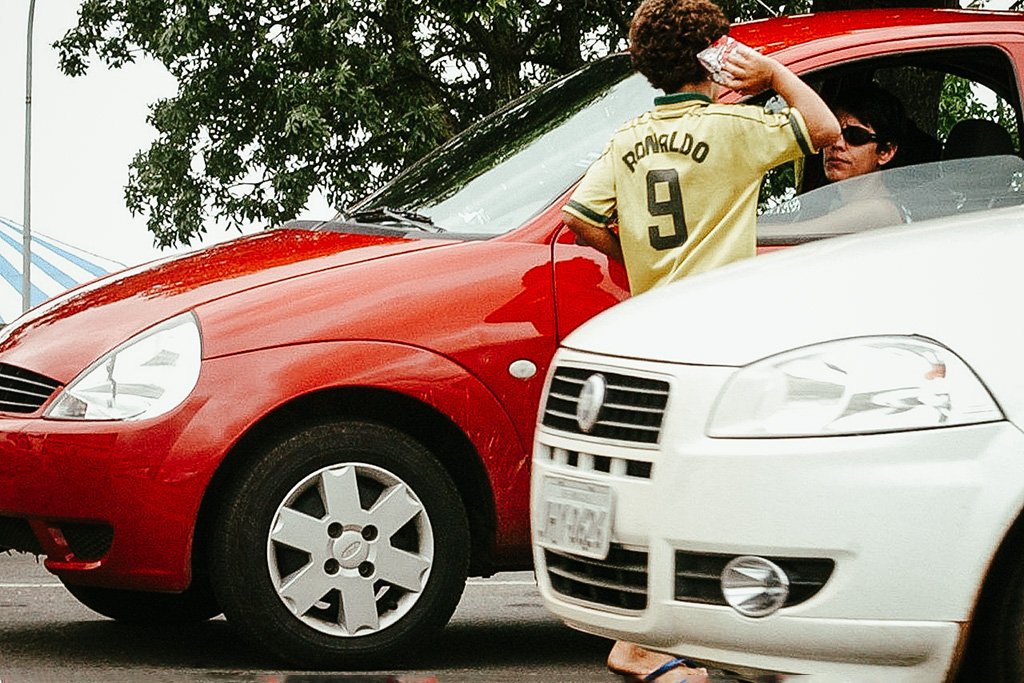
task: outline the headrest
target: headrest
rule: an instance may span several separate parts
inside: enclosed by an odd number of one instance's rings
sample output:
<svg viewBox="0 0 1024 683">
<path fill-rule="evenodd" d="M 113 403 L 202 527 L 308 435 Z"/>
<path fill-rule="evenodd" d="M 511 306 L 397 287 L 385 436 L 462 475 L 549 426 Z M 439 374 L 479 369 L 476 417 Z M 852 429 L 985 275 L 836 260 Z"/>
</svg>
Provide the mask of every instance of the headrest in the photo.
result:
<svg viewBox="0 0 1024 683">
<path fill-rule="evenodd" d="M 1002 126 L 992 121 L 981 119 L 965 119 L 955 124 L 949 133 L 942 156 L 943 160 L 996 155 L 1011 155 L 1016 154 L 1011 136 Z"/>
</svg>

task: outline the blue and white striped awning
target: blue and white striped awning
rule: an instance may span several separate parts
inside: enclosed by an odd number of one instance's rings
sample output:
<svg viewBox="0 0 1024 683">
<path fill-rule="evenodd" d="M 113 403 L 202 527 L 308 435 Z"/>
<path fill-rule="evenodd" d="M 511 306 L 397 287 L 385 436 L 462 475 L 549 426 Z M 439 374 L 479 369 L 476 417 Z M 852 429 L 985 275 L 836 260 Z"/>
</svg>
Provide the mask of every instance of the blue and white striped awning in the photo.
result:
<svg viewBox="0 0 1024 683">
<path fill-rule="evenodd" d="M 90 281 L 100 276 L 123 269 L 124 264 L 100 257 L 33 231 L 31 237 L 31 301 L 32 307 L 79 284 Z M 0 323 L 9 322 L 22 313 L 23 231 L 21 225 L 0 216 Z"/>
</svg>

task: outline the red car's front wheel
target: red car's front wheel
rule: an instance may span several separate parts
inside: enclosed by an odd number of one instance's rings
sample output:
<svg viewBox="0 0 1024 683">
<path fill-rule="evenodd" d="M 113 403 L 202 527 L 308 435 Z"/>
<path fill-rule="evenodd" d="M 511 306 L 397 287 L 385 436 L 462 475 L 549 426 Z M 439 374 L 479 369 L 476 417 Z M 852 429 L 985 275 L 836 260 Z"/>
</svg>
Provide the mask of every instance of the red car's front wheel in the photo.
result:
<svg viewBox="0 0 1024 683">
<path fill-rule="evenodd" d="M 323 668 L 352 668 L 390 661 L 422 645 L 449 619 L 461 596 L 468 568 L 469 535 L 464 506 L 448 474 L 424 447 L 406 435 L 387 426 L 359 421 L 312 426 L 269 448 L 233 485 L 217 526 L 212 550 L 214 587 L 226 616 L 252 641 L 297 666 Z"/>
</svg>

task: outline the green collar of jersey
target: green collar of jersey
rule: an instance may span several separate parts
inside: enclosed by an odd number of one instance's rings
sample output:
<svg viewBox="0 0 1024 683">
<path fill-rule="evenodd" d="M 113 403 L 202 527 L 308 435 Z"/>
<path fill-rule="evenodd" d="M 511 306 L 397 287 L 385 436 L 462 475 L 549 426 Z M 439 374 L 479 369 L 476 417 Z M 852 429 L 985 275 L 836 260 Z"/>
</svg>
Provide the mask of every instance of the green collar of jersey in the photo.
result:
<svg viewBox="0 0 1024 683">
<path fill-rule="evenodd" d="M 689 92 L 680 92 L 656 97 L 654 101 L 655 105 L 666 105 L 679 103 L 689 101 L 701 101 L 709 104 L 713 101 L 709 97 L 701 93 Z"/>
</svg>

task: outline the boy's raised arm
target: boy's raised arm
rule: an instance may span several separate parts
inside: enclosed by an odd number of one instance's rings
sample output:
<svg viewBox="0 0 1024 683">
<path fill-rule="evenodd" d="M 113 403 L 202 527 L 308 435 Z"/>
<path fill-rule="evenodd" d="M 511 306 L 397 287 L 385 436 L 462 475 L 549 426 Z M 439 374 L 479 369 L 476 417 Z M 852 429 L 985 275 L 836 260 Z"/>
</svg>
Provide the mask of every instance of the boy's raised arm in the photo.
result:
<svg viewBox="0 0 1024 683">
<path fill-rule="evenodd" d="M 795 74 L 779 62 L 741 44 L 729 54 L 723 69 L 728 76 L 723 85 L 743 94 L 754 94 L 770 88 L 783 97 L 789 106 L 799 111 L 804 120 L 814 148 L 821 149 L 834 143 L 840 134 L 840 126 L 835 116 L 818 94 Z"/>
</svg>

